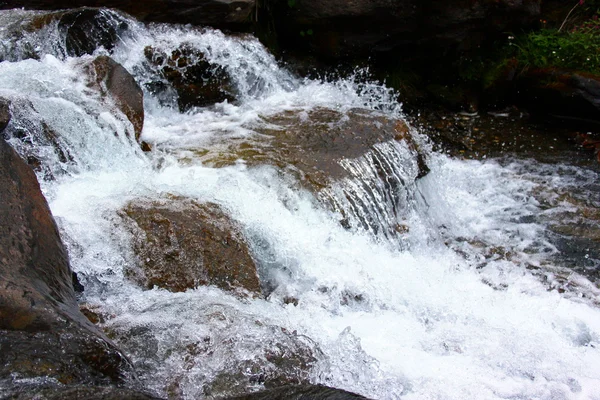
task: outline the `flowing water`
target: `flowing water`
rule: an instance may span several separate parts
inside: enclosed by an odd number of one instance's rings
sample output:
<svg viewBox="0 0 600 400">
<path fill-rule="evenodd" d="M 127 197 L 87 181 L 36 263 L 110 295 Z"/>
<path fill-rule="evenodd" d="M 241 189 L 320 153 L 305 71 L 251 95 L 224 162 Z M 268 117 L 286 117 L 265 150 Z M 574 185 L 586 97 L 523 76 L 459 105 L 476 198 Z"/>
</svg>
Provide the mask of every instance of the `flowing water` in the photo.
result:
<svg viewBox="0 0 600 400">
<path fill-rule="evenodd" d="M 600 399 L 600 288 L 578 272 L 598 270 L 597 237 L 565 258 L 564 251 L 582 243 L 568 239 L 557 225 L 598 227 L 598 169 L 515 158 L 465 160 L 432 151 L 428 139 L 413 126 L 408 131 L 431 172 L 420 178 L 416 151 L 401 140 L 379 143 L 363 156 L 340 161 L 347 174 L 317 193 L 298 183 L 298 176 L 275 165 L 237 161 L 217 166 L 194 155 L 197 148 L 219 153 L 228 142 L 259 140 L 270 118 L 288 112 L 306 118 L 314 110 L 332 110 L 343 116 L 359 108 L 378 117 L 404 119 L 399 104 L 391 90 L 358 77 L 325 81 L 298 79 L 284 68 L 251 36 L 228 36 L 215 30 L 163 25 L 146 26 L 107 11 L 106 23 L 128 23 L 109 55 L 129 70 L 144 89 L 146 118 L 142 137 L 154 150 L 143 153 L 133 138 L 133 126 L 87 85 L 83 66 L 92 56 L 70 57 L 56 21 L 35 29 L 22 28 L 38 14 L 17 10 L 0 12 L 0 97 L 10 99 L 13 118 L 5 134 L 12 145 L 37 165 L 37 173 L 68 248 L 73 268 L 86 288 L 82 300 L 104 317 L 101 325 L 131 357 L 145 386 L 159 395 L 192 399 L 258 390 L 282 369 L 289 377 L 346 389 L 377 399 Z M 175 294 L 159 288 L 144 290 L 126 278 L 124 270 L 135 262 L 131 238 L 118 213 L 128 202 L 141 198 L 164 198 L 174 195 L 217 203 L 243 227 L 262 279 L 271 283 L 267 298 L 248 298 L 207 286 Z M 232 78 L 239 99 L 181 113 L 172 95 L 148 89 L 161 77 L 143 54 L 147 45 L 170 51 L 184 45 L 201 51 L 212 64 L 222 66 Z M 102 47 L 95 54 L 109 54 Z"/>
</svg>

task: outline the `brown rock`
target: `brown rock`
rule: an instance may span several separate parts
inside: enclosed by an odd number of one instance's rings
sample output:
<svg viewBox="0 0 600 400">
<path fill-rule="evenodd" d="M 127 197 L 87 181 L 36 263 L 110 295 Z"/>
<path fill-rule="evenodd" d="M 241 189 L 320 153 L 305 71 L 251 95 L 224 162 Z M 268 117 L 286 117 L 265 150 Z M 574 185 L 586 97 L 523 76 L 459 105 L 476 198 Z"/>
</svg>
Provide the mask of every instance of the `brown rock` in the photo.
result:
<svg viewBox="0 0 600 400">
<path fill-rule="evenodd" d="M 4 140 L 0 139 L 0 217 L 2 221 L 0 227 L 0 379 L 10 380 L 16 378 L 51 377 L 65 384 L 90 384 L 123 382 L 132 371 L 128 360 L 79 312 L 72 285 L 72 275 L 65 249 L 61 241 L 57 228 L 33 171 Z"/>
<path fill-rule="evenodd" d="M 133 125 L 135 134 L 136 141 L 140 136 L 143 128 L 144 120 L 143 92 L 135 80 L 125 68 L 107 56 L 98 56 L 86 67 L 91 76 L 91 86 L 96 87 L 103 96 L 108 96 L 113 100 L 120 111 L 122 111 Z"/>
<path fill-rule="evenodd" d="M 415 147 L 404 121 L 374 114 L 369 110 L 356 109 L 343 113 L 334 110 L 321 108 L 309 111 L 307 115 L 292 111 L 265 118 L 268 128 L 263 124 L 252 128 L 262 135 L 258 140 L 229 139 L 221 146 L 196 150 L 203 163 L 219 167 L 235 164 L 236 160 L 242 159 L 250 165 L 269 164 L 288 170 L 292 169 L 309 189 L 318 191 L 335 181 L 349 176 L 348 172 L 339 162 L 344 159 L 355 159 L 368 153 L 376 144 L 393 140 L 409 142 L 411 146 Z M 422 176 L 427 172 L 426 167 L 423 162 Z"/>
<path fill-rule="evenodd" d="M 209 203 L 203 204 L 187 199 L 177 198 L 173 199 L 131 203 L 124 209 L 122 216 L 127 219 L 134 235 L 134 250 L 139 259 L 139 270 L 128 270 L 131 277 L 147 288 L 156 286 L 176 292 L 183 291 L 202 285 L 212 284 L 225 290 L 244 289 L 255 294 L 261 293 L 256 267 L 239 226 L 225 214 L 219 206 Z"/>
</svg>

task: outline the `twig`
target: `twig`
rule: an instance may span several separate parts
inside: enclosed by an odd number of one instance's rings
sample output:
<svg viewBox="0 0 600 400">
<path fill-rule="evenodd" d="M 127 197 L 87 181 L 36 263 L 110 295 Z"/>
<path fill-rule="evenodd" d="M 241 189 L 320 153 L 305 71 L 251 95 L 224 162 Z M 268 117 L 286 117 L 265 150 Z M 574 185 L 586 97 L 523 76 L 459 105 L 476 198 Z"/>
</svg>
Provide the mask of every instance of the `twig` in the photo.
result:
<svg viewBox="0 0 600 400">
<path fill-rule="evenodd" d="M 558 28 L 558 32 L 562 32 L 561 31 L 568 19 L 571 14 L 575 9 L 575 8 L 581 4 L 585 3 L 584 2 L 583 0 L 579 0 L 575 5 L 569 12 L 562 23 L 559 29 Z"/>
</svg>

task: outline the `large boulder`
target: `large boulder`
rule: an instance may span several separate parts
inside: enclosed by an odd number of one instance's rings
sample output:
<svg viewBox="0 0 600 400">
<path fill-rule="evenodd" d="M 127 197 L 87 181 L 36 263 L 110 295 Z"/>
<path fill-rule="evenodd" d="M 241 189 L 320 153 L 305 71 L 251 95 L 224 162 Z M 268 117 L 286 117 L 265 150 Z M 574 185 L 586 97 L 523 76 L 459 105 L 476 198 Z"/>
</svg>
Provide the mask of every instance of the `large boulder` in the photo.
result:
<svg viewBox="0 0 600 400">
<path fill-rule="evenodd" d="M 58 10 L 79 7 L 102 7 L 119 9 L 128 13 L 143 21 L 189 24 L 213 26 L 217 28 L 237 30 L 246 29 L 250 26 L 251 19 L 255 4 L 255 0 L 148 0 L 143 2 L 135 0 L 74 0 L 70 1 L 62 0 L 57 1 L 51 0 L 12 0 L 0 2 L 0 9 L 23 7 L 29 9 Z"/>
<path fill-rule="evenodd" d="M 520 29 L 537 22 L 539 18 L 541 0 L 431 0 L 427 1 L 411 0 L 359 0 L 355 1 L 335 0 L 300 0 L 280 1 L 274 0 L 267 11 L 272 14 L 276 32 L 284 48 L 293 48 L 307 50 L 321 58 L 332 59 L 385 55 L 395 58 L 401 55 L 403 63 L 412 58 L 429 59 L 440 59 L 449 53 L 473 49 L 504 32 Z"/>
<path fill-rule="evenodd" d="M 126 116 L 133 126 L 136 140 L 140 137 L 143 128 L 144 120 L 144 115 L 143 92 L 131 74 L 121 65 L 107 56 L 99 56 L 83 67 L 87 70 L 89 77 L 89 85 L 99 91 L 104 98 L 110 98 L 117 108 Z"/>
<path fill-rule="evenodd" d="M 79 312 L 72 284 L 72 275 L 65 248 L 61 241 L 57 227 L 33 171 L 4 140 L 0 139 L 0 216 L 2 222 L 0 226 L 0 381 L 9 382 L 13 380 L 43 377 L 53 379 L 64 384 L 112 384 L 126 382 L 133 374 L 131 365 L 123 354 Z"/>
<path fill-rule="evenodd" d="M 552 116 L 556 118 L 571 121 L 577 121 L 583 124 L 600 126 L 600 76 L 587 73 L 551 68 L 526 70 L 517 80 L 517 93 L 516 98 L 518 103 L 532 112 L 538 114 Z"/>
<path fill-rule="evenodd" d="M 227 216 L 218 205 L 210 203 L 201 203 L 191 200 L 179 198 L 164 200 L 140 201 L 128 204 L 121 213 L 134 236 L 134 250 L 138 257 L 139 265 L 129 270 L 129 275 L 143 286 L 149 288 L 156 286 L 176 292 L 184 291 L 202 285 L 211 284 L 225 290 L 235 291 L 240 289 L 256 295 L 261 293 L 256 267 L 240 228 L 237 223 Z"/>
</svg>

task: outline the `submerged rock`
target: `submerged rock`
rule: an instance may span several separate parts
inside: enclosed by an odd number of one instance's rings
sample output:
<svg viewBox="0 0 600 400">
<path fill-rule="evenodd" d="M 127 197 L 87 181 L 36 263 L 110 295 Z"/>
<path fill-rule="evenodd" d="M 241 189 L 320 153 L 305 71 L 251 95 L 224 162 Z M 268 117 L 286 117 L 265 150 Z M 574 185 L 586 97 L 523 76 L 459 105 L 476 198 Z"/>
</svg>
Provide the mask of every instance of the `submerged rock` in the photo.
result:
<svg viewBox="0 0 600 400">
<path fill-rule="evenodd" d="M 87 71 L 90 76 L 90 86 L 98 90 L 103 97 L 108 97 L 113 100 L 116 106 L 128 119 L 133 125 L 136 141 L 140 136 L 143 128 L 144 118 L 143 92 L 131 74 L 121 65 L 107 56 L 98 56 L 90 63 L 85 66 Z"/>
<path fill-rule="evenodd" d="M 132 377 L 132 367 L 123 354 L 79 312 L 72 284 L 72 275 L 65 249 L 61 241 L 57 228 L 33 171 L 4 140 L 0 140 L 0 208 L 0 311 L 0 380 L 9 381 L 32 378 L 48 378 L 64 384 L 100 384 L 123 383 Z"/>
<path fill-rule="evenodd" d="M 127 271 L 131 278 L 148 288 L 156 286 L 176 292 L 184 291 L 202 285 L 214 285 L 225 290 L 235 291 L 241 289 L 260 296 L 261 291 L 255 263 L 238 224 L 224 213 L 220 207 L 211 203 L 199 203 L 195 201 L 179 198 L 166 200 L 142 201 L 131 203 L 125 207 L 122 214 L 134 236 L 134 249 L 139 261 L 137 268 Z"/>
<path fill-rule="evenodd" d="M 366 399 L 366 397 L 342 390 L 321 385 L 299 385 L 297 386 L 288 386 L 275 389 L 228 398 L 227 400 L 272 400 L 279 399 L 302 400 L 339 400 Z"/>
<path fill-rule="evenodd" d="M 230 102 L 235 100 L 233 85 L 229 76 L 222 66 L 212 64 L 206 60 L 204 54 L 190 46 L 183 45 L 178 49 L 168 52 L 149 46 L 145 48 L 144 53 L 148 62 L 157 69 L 164 81 L 155 81 L 147 84 L 149 90 L 159 98 L 169 95 L 168 90 L 170 85 L 176 92 L 179 109 L 183 112 L 193 107 L 200 107 L 222 102 L 226 100 Z"/>
</svg>

